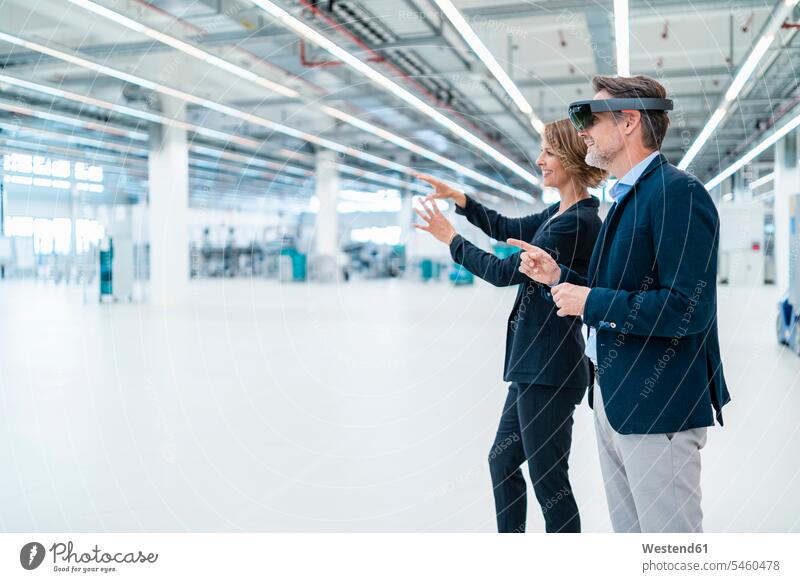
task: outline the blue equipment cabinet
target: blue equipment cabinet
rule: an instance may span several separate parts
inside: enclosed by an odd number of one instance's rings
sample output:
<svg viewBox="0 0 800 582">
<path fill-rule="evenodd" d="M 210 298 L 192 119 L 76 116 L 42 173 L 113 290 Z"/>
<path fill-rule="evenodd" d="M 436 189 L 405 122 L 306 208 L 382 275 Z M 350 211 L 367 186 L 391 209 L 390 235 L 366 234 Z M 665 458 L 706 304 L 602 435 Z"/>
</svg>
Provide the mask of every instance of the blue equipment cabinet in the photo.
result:
<svg viewBox="0 0 800 582">
<path fill-rule="evenodd" d="M 790 251 L 789 262 L 789 288 L 786 293 L 778 303 L 778 312 L 776 318 L 776 333 L 779 343 L 789 346 L 800 357 L 800 267 L 798 253 Z M 800 249 L 800 233 L 798 229 L 800 222 L 800 204 L 798 200 L 799 194 L 795 194 L 789 197 L 789 249 Z"/>
<path fill-rule="evenodd" d="M 461 265 L 454 264 L 449 276 L 450 281 L 456 286 L 470 285 L 474 284 L 474 275 Z"/>
<path fill-rule="evenodd" d="M 99 252 L 99 273 L 100 295 L 101 299 L 104 297 L 111 297 L 113 293 L 113 243 L 109 238 L 108 243 L 108 248 Z"/>
</svg>

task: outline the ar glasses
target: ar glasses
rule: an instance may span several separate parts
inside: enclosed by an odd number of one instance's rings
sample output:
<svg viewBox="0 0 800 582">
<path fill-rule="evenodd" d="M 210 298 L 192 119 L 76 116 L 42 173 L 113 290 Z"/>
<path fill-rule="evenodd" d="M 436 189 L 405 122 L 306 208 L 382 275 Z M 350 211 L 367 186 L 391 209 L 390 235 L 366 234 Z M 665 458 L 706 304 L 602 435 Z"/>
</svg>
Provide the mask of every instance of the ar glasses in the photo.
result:
<svg viewBox="0 0 800 582">
<path fill-rule="evenodd" d="M 613 98 L 611 99 L 589 100 L 576 101 L 570 104 L 568 112 L 569 118 L 575 128 L 579 131 L 587 129 L 592 126 L 594 122 L 592 114 L 596 112 L 609 112 L 614 111 L 637 110 L 641 111 L 650 110 L 668 111 L 673 109 L 673 103 L 671 99 L 651 98 Z"/>
</svg>

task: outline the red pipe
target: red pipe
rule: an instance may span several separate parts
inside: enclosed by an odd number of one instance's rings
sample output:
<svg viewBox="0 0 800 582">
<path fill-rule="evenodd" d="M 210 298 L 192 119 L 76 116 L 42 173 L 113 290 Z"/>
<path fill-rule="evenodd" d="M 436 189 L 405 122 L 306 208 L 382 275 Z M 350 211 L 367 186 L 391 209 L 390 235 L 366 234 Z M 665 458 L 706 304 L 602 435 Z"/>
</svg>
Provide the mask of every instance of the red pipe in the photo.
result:
<svg viewBox="0 0 800 582">
<path fill-rule="evenodd" d="M 340 66 L 344 64 L 342 61 L 311 61 L 306 58 L 306 43 L 301 39 L 299 40 L 300 46 L 300 61 L 303 66 L 312 68 L 321 67 Z M 385 59 L 381 57 L 373 57 L 367 60 L 371 62 L 385 62 Z"/>
<path fill-rule="evenodd" d="M 232 46 L 239 52 L 243 53 L 263 63 L 268 67 L 277 71 L 281 74 L 303 83 L 318 93 L 325 94 L 329 93 L 324 88 L 306 79 L 297 76 L 285 69 L 234 43 Z M 152 11 L 158 13 L 179 23 L 184 26 L 192 29 L 199 35 L 205 36 L 209 34 L 208 31 L 197 26 L 186 20 L 166 11 L 146 0 L 135 0 L 135 2 Z"/>
<path fill-rule="evenodd" d="M 457 111 L 450 107 L 404 71 L 385 59 L 357 36 L 346 29 L 306 0 L 300 0 L 301 3 L 336 30 L 349 38 L 360 47 L 374 56 L 369 61 L 376 62 L 384 62 L 402 78 L 414 85 L 425 95 L 433 100 L 437 106 L 450 112 L 464 123 L 482 135 L 490 142 L 499 145 L 477 126 Z M 238 46 L 234 45 L 237 50 L 243 52 L 288 76 L 301 81 L 310 87 L 323 93 L 328 93 L 325 89 L 301 77 L 294 75 L 289 71 Z M 156 6 L 147 0 L 134 0 L 151 11 L 157 12 L 182 24 L 194 30 L 199 34 L 208 35 L 207 31 Z M 334 60 L 327 64 L 321 66 L 333 66 Z M 301 53 L 305 50 L 301 43 Z"/>
<path fill-rule="evenodd" d="M 387 66 L 391 69 L 401 78 L 409 82 L 420 90 L 423 94 L 431 99 L 436 103 L 438 107 L 445 109 L 461 120 L 467 125 L 485 137 L 489 141 L 496 144 L 498 143 L 492 139 L 480 128 L 470 121 L 457 111 L 453 109 L 443 102 L 426 88 L 398 67 L 390 62 L 386 61 Z M 380 54 L 370 47 L 356 35 L 351 32 L 316 7 L 307 0 L 299 0 L 301 4 L 327 23 L 333 29 L 349 38 L 359 47 L 376 57 L 380 58 Z"/>
<path fill-rule="evenodd" d="M 727 159 L 735 156 L 745 149 L 757 139 L 765 134 L 770 129 L 775 126 L 782 117 L 797 104 L 800 103 L 800 94 L 799 94 L 787 101 L 774 113 L 768 118 L 766 125 L 762 130 L 749 136 L 743 143 L 736 147 L 734 149 L 730 155 L 726 156 Z"/>
<path fill-rule="evenodd" d="M 306 47 L 304 41 L 301 39 L 299 42 L 299 51 L 300 61 L 303 66 L 308 67 L 320 67 L 339 66 L 343 64 L 341 61 L 311 61 L 307 60 L 306 55 Z"/>
</svg>

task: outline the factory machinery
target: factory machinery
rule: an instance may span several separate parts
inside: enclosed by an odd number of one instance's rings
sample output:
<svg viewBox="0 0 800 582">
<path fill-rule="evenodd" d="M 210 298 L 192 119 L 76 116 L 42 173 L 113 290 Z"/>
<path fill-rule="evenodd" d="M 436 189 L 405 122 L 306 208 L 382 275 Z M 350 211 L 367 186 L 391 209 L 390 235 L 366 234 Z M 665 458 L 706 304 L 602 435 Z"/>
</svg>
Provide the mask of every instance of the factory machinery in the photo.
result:
<svg viewBox="0 0 800 582">
<path fill-rule="evenodd" d="M 779 343 L 786 345 L 800 357 L 800 259 L 797 254 L 800 249 L 800 234 L 798 227 L 800 220 L 800 194 L 796 194 L 789 197 L 789 287 L 778 304 L 778 312 L 776 318 L 776 332 Z"/>
</svg>

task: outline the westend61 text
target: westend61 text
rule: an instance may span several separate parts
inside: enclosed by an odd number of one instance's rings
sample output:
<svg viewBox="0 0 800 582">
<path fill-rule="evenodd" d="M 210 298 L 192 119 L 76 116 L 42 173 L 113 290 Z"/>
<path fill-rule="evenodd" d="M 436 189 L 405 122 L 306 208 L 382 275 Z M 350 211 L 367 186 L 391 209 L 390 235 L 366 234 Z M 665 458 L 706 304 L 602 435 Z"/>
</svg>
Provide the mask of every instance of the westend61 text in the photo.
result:
<svg viewBox="0 0 800 582">
<path fill-rule="evenodd" d="M 674 545 L 668 544 L 664 545 L 646 544 L 642 544 L 643 553 L 708 553 L 707 543 L 694 543 L 696 544 L 678 545 Z"/>
</svg>

